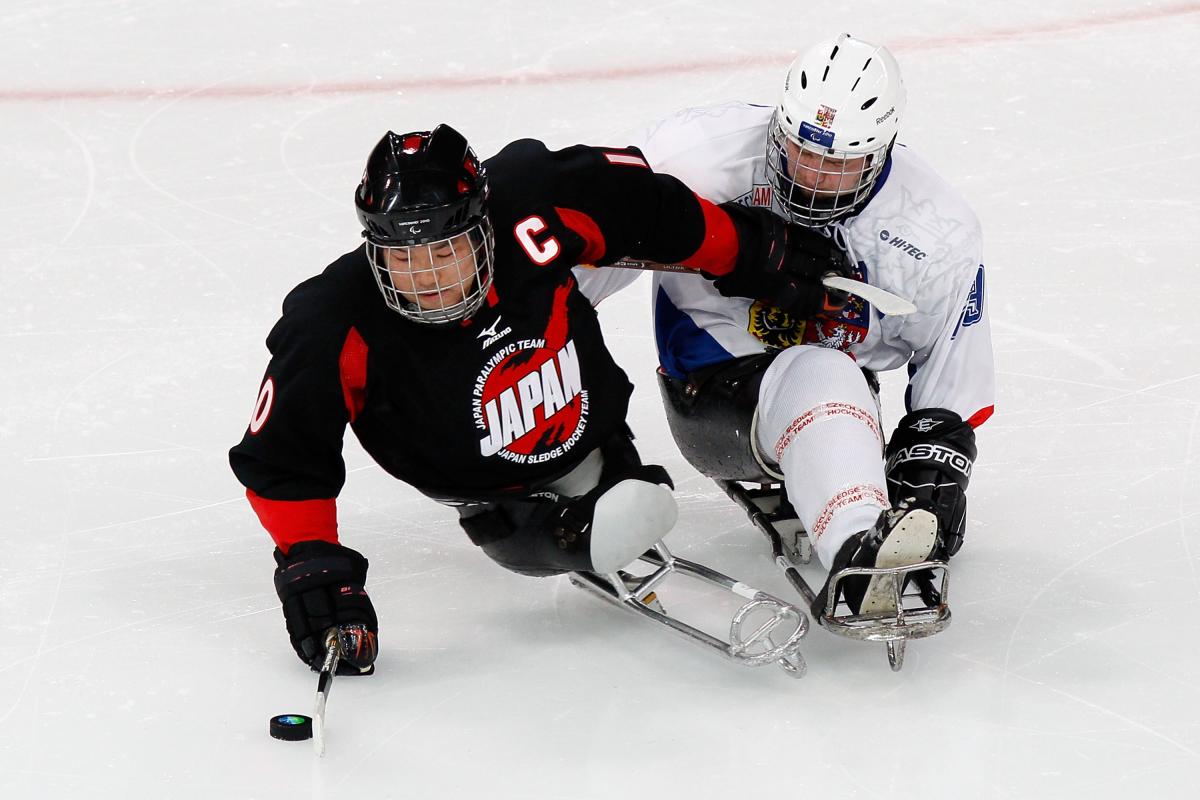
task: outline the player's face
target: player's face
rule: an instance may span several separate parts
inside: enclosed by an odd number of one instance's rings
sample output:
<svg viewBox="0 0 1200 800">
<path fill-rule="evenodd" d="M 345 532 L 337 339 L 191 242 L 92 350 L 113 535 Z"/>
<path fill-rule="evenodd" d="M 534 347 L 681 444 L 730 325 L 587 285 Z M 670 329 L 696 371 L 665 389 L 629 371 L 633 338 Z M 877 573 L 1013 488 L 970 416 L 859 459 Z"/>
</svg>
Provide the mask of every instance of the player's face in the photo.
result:
<svg viewBox="0 0 1200 800">
<path fill-rule="evenodd" d="M 828 198 L 856 191 L 869 164 L 870 155 L 844 159 L 830 156 L 805 148 L 789 139 L 786 143 L 788 168 L 792 179 L 803 192 L 817 198 Z"/>
<path fill-rule="evenodd" d="M 387 250 L 387 266 L 394 287 L 405 299 L 425 310 L 434 310 L 448 308 L 461 303 L 474 286 L 477 279 L 477 268 L 476 252 L 469 234 L 463 233 L 442 241 L 408 247 L 394 247 Z"/>
</svg>

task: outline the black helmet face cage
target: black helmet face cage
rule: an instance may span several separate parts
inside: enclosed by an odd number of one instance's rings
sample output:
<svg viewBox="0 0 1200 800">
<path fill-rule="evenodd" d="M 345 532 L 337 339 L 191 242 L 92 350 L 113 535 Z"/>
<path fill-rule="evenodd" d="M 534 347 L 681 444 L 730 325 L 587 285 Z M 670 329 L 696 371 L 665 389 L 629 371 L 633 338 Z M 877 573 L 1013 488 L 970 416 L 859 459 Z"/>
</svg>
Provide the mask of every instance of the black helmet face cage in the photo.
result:
<svg viewBox="0 0 1200 800">
<path fill-rule="evenodd" d="M 823 227 L 849 214 L 855 207 L 866 200 L 882 172 L 891 143 L 868 153 L 850 153 L 829 148 L 788 135 L 779 119 L 777 112 L 770 126 L 766 154 L 767 170 L 777 205 L 791 222 L 808 227 Z"/>
<path fill-rule="evenodd" d="M 494 237 L 490 222 L 484 217 L 473 227 L 444 239 L 408 245 L 387 245 L 366 239 L 366 253 L 378 285 L 388 306 L 409 320 L 427 324 L 445 324 L 469 318 L 481 307 L 491 287 L 493 279 Z"/>
</svg>

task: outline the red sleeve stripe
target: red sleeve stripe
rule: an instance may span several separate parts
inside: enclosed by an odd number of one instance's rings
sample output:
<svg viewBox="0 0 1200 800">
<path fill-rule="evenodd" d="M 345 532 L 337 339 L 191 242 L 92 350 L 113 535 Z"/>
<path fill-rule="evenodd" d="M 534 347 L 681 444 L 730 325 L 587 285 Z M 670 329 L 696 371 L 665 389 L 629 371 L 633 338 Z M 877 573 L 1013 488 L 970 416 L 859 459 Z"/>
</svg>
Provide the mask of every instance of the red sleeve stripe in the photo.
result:
<svg viewBox="0 0 1200 800">
<path fill-rule="evenodd" d="M 339 370 L 344 401 L 349 415 L 349 421 L 353 423 L 365 404 L 366 393 L 367 359 L 368 347 L 355 327 L 351 327 L 346 337 L 339 358 Z"/>
<path fill-rule="evenodd" d="M 696 196 L 703 213 L 705 228 L 704 240 L 698 250 L 682 262 L 686 266 L 693 267 L 713 275 L 720 276 L 728 274 L 733 270 L 738 255 L 738 241 L 736 232 L 731 220 L 724 210 L 701 197 Z"/>
<path fill-rule="evenodd" d="M 972 428 L 977 428 L 990 418 L 994 411 L 994 406 L 988 406 L 978 411 L 966 421 Z"/>
<path fill-rule="evenodd" d="M 565 225 L 585 240 L 585 248 L 579 259 L 581 263 L 593 264 L 605 254 L 606 243 L 602 232 L 595 220 L 585 213 L 573 209 L 556 207 L 556 211 Z"/>
<path fill-rule="evenodd" d="M 272 500 L 260 496 L 248 488 L 245 494 L 263 526 L 271 536 L 278 548 L 286 555 L 291 546 L 301 541 L 316 540 L 338 543 L 336 505 L 334 498 L 293 501 Z"/>
<path fill-rule="evenodd" d="M 555 288 L 551 316 L 544 334 L 547 350 L 556 351 L 565 346 L 569 335 L 568 310 L 567 306 L 570 293 L 576 284 L 572 276 L 568 275 L 567 281 Z"/>
<path fill-rule="evenodd" d="M 604 152 L 605 157 L 609 163 L 619 165 L 635 166 L 650 169 L 648 162 L 641 156 L 626 152 L 618 153 L 608 152 Z"/>
</svg>

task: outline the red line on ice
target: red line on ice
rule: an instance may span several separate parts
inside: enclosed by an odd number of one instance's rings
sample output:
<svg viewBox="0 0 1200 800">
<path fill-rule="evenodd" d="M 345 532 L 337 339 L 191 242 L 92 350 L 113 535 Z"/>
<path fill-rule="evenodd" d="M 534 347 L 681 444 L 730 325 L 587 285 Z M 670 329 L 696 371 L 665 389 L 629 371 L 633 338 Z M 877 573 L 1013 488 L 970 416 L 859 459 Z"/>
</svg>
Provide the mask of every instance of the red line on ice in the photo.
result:
<svg viewBox="0 0 1200 800">
<path fill-rule="evenodd" d="M 143 100 L 160 98 L 210 99 L 263 98 L 314 95 L 395 93 L 406 91 L 442 91 L 482 87 L 547 85 L 568 83 L 616 81 L 668 75 L 696 74 L 786 65 L 795 54 L 779 52 L 774 54 L 717 58 L 661 64 L 568 70 L 535 74 L 504 75 L 495 73 L 393 80 L 356 81 L 303 85 L 220 85 L 149 88 L 138 87 L 118 88 L 0 89 L 0 102 L 37 102 L 83 100 Z M 1200 2 L 1190 2 L 1154 9 L 1142 9 L 1028 25 L 937 37 L 901 39 L 887 43 L 895 51 L 920 51 L 1017 40 L 1039 35 L 1076 33 L 1101 27 L 1143 22 L 1200 13 Z"/>
</svg>

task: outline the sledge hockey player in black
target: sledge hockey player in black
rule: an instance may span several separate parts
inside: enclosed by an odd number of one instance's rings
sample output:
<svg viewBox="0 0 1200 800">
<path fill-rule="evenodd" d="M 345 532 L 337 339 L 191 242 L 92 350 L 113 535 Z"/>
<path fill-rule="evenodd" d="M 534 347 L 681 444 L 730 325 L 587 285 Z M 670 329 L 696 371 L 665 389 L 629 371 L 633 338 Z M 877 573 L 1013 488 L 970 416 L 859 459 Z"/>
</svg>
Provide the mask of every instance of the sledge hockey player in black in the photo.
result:
<svg viewBox="0 0 1200 800">
<path fill-rule="evenodd" d="M 829 304 L 819 278 L 842 267 L 837 251 L 763 210 L 714 206 L 671 177 L 653 172 L 637 150 L 576 146 L 553 152 L 536 140 L 518 140 L 482 164 L 459 133 L 444 124 L 429 132 L 387 133 L 371 152 L 355 200 L 366 242 L 290 292 L 267 342 L 272 354 L 245 437 L 230 452 L 230 464 L 276 547 L 275 582 L 292 645 L 302 661 L 317 669 L 324 656 L 327 631 L 338 630 L 343 665 L 369 672 L 377 655 L 377 617 L 365 588 L 368 560 L 339 541 L 335 500 L 346 478 L 340 447 L 348 423 L 366 450 L 388 473 L 457 510 L 468 537 L 502 566 L 524 574 L 615 573 L 660 540 L 676 521 L 670 479 L 662 467 L 642 464 L 624 420 L 632 386 L 606 350 L 593 307 L 578 289 L 571 268 L 584 263 L 602 266 L 626 257 L 687 265 L 713 279 L 722 292 L 761 298 L 806 315 Z"/>
</svg>

